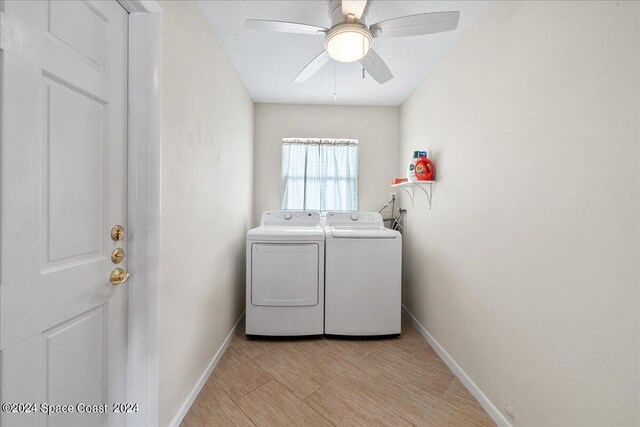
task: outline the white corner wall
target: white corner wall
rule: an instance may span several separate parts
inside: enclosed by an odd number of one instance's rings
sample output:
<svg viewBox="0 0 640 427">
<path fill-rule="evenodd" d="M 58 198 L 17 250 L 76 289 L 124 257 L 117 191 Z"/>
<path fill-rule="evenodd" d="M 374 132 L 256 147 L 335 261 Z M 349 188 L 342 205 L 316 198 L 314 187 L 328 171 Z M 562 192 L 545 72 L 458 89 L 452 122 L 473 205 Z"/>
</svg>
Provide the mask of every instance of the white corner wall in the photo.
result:
<svg viewBox="0 0 640 427">
<path fill-rule="evenodd" d="M 639 289 L 640 205 L 640 2 L 494 2 L 402 106 L 400 171 L 404 171 L 413 150 L 425 148 L 432 152 L 438 170 L 431 211 L 427 210 L 424 198 L 416 194 L 416 208 L 409 207 L 404 252 L 404 303 L 503 414 L 508 404 L 513 408 L 512 424 L 526 426 L 585 425 L 640 425 Z"/>
<path fill-rule="evenodd" d="M 192 390 L 244 310 L 244 239 L 251 222 L 252 203 L 253 103 L 198 6 L 190 1 L 163 2 L 163 123 L 161 204 L 160 372 L 160 426 L 169 425 L 189 396 Z"/>
<path fill-rule="evenodd" d="M 353 138 L 359 139 L 359 211 L 378 211 L 390 198 L 390 181 L 396 174 L 400 133 L 400 107 L 299 105 L 289 104 L 255 104 L 254 204 L 254 225 L 258 226 L 262 212 L 266 210 L 281 209 L 281 184 L 282 138 L 289 137 Z"/>
</svg>

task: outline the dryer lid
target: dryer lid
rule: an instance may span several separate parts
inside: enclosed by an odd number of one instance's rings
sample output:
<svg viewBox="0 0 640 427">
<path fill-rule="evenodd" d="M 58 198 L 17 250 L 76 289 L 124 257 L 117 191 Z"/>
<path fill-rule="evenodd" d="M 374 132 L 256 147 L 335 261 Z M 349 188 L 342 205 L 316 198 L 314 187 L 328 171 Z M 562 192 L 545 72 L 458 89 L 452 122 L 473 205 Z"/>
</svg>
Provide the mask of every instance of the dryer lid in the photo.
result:
<svg viewBox="0 0 640 427">
<path fill-rule="evenodd" d="M 321 225 L 321 221 L 319 213 L 314 211 L 265 211 L 262 216 L 261 225 L 249 231 L 247 235 L 247 240 L 264 241 L 282 241 L 301 240 L 322 241 L 325 237 L 324 230 Z"/>
<path fill-rule="evenodd" d="M 250 230 L 247 234 L 247 240 L 264 241 L 289 241 L 293 240 L 314 241 L 324 241 L 325 235 L 323 228 L 319 226 L 315 227 L 296 228 L 290 227 L 261 226 Z"/>
<path fill-rule="evenodd" d="M 321 226 L 322 224 L 320 215 L 317 211 L 297 210 L 284 210 L 280 211 L 265 211 L 262 215 L 260 226 L 263 227 L 288 227 L 301 228 Z"/>
</svg>

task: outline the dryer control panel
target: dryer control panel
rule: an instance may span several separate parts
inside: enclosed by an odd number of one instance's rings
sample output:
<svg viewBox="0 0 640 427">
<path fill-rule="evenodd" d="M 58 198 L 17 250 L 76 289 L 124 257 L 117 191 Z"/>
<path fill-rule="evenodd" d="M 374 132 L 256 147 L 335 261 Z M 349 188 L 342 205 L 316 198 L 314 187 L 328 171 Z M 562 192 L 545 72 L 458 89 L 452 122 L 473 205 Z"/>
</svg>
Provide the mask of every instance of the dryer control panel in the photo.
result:
<svg viewBox="0 0 640 427">
<path fill-rule="evenodd" d="M 261 222 L 261 226 L 285 226 L 294 224 L 298 227 L 316 227 L 321 225 L 321 221 L 320 214 L 315 211 L 301 211 L 290 210 L 286 211 L 265 211 L 262 215 Z"/>
<path fill-rule="evenodd" d="M 374 227 L 378 226 L 382 229 L 384 227 L 381 214 L 374 212 L 328 212 L 325 218 L 325 225 L 329 226 L 334 225 L 340 225 L 363 226 Z"/>
</svg>

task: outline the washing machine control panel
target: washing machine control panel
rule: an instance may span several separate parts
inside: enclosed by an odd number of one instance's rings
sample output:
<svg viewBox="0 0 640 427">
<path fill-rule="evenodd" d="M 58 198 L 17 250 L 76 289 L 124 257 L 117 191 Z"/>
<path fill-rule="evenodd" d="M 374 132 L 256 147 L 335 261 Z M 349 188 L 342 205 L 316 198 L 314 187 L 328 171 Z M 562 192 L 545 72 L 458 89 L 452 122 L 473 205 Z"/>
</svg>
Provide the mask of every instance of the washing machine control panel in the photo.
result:
<svg viewBox="0 0 640 427">
<path fill-rule="evenodd" d="M 267 211 L 262 214 L 261 226 L 269 226 L 290 225 L 294 223 L 298 226 L 306 227 L 307 226 L 313 227 L 321 225 L 321 221 L 319 213 L 314 211 Z"/>
<path fill-rule="evenodd" d="M 383 225 L 382 218 L 380 214 L 376 212 L 329 212 L 325 218 L 325 225 L 349 224 L 354 225 L 356 224 L 361 225 Z"/>
</svg>

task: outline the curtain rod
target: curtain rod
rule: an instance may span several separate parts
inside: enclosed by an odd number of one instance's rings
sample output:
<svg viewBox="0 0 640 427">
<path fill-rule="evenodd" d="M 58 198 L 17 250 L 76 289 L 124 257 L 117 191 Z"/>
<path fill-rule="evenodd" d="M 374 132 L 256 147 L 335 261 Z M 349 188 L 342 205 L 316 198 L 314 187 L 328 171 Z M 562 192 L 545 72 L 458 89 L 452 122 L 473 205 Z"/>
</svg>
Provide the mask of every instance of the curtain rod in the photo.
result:
<svg viewBox="0 0 640 427">
<path fill-rule="evenodd" d="M 335 145 L 358 146 L 358 139 L 342 139 L 320 138 L 283 138 L 283 144 L 313 145 Z"/>
</svg>

